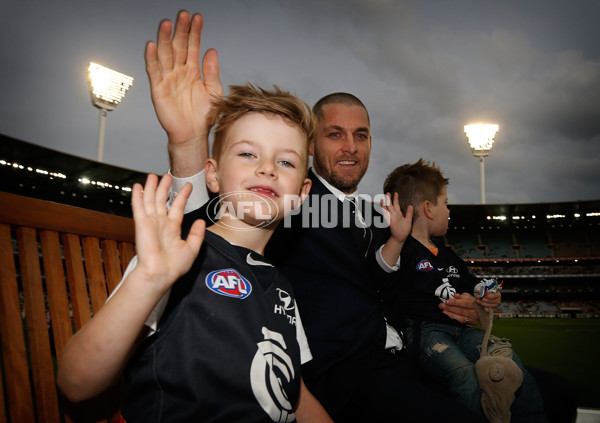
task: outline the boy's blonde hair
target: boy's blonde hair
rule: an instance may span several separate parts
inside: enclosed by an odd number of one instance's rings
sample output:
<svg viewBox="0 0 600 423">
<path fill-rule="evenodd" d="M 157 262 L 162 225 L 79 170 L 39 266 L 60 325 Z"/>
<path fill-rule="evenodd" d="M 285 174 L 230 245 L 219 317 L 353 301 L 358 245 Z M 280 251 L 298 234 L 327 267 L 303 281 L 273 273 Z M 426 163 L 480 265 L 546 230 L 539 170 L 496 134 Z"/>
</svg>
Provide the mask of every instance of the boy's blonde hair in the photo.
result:
<svg viewBox="0 0 600 423">
<path fill-rule="evenodd" d="M 273 90 L 267 90 L 248 83 L 244 85 L 230 86 L 230 92 L 228 96 L 213 100 L 213 107 L 208 117 L 210 126 L 215 125 L 212 150 L 212 157 L 218 160 L 227 131 L 235 122 L 243 116 L 250 113 L 257 113 L 282 117 L 286 122 L 299 129 L 306 137 L 307 142 L 305 167 L 308 168 L 308 144 L 315 134 L 316 126 L 313 112 L 305 102 L 296 96 L 286 91 L 281 90 L 278 86 L 274 86 Z"/>
<path fill-rule="evenodd" d="M 437 198 L 442 193 L 442 189 L 448 185 L 449 181 L 435 164 L 435 162 L 430 163 L 420 158 L 415 164 L 406 164 L 395 169 L 388 175 L 384 183 L 383 188 L 385 193 L 398 193 L 402 213 L 406 213 L 407 207 L 411 204 L 415 209 L 415 218 L 417 214 L 417 206 L 424 201 L 428 200 L 437 205 Z"/>
</svg>

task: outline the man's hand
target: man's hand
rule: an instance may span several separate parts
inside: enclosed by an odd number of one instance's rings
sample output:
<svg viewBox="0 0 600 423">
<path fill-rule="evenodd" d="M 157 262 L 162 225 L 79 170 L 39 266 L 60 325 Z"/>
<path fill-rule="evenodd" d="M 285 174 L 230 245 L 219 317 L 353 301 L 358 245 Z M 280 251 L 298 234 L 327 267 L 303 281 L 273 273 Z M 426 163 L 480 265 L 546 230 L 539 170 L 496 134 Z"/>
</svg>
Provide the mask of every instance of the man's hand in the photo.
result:
<svg viewBox="0 0 600 423">
<path fill-rule="evenodd" d="M 166 200 L 171 182 L 171 176 L 165 175 L 158 185 L 158 176 L 150 174 L 143 190 L 140 184 L 134 184 L 132 198 L 132 206 L 135 225 L 136 243 L 136 248 L 138 263 L 134 271 L 148 281 L 153 283 L 155 288 L 159 291 L 165 291 L 181 276 L 189 270 L 199 251 L 204 238 L 205 224 L 203 220 L 198 220 L 194 223 L 186 240 L 181 239 L 181 227 L 184 207 L 191 190 L 191 185 L 187 184 L 179 193 L 168 212 L 166 208 Z"/>
<path fill-rule="evenodd" d="M 202 74 L 199 65 L 203 17 L 196 13 L 192 18 L 187 11 L 181 11 L 178 17 L 172 40 L 173 24 L 169 19 L 161 22 L 158 33 L 158 43 L 148 42 L 145 53 L 146 69 L 149 79 L 153 104 L 160 123 L 167 133 L 172 174 L 178 177 L 192 176 L 202 170 L 208 157 L 208 135 L 211 128 L 206 119 L 211 107 L 211 97 L 223 95 L 219 74 L 218 56 L 216 50 L 210 49 L 206 52 L 202 62 Z"/>
<path fill-rule="evenodd" d="M 453 299 L 449 299 L 444 303 L 440 303 L 439 308 L 443 310 L 441 311 L 449 317 L 470 326 L 475 326 L 479 320 L 474 304 L 474 297 L 467 293 L 460 294 L 456 293 Z"/>
<path fill-rule="evenodd" d="M 482 298 L 477 300 L 478 304 L 485 308 L 483 309 L 487 312 L 491 309 L 495 309 L 500 305 L 501 301 L 501 293 L 499 292 L 494 292 L 496 293 L 487 294 Z"/>
</svg>

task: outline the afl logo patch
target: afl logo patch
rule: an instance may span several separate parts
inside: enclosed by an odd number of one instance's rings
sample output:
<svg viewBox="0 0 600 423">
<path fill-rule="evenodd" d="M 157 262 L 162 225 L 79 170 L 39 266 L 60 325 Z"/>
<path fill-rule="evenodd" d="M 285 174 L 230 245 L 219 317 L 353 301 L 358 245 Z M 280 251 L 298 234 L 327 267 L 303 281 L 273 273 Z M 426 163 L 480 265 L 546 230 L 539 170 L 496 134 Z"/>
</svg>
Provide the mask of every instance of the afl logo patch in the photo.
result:
<svg viewBox="0 0 600 423">
<path fill-rule="evenodd" d="M 252 291 L 252 287 L 249 281 L 241 275 L 234 269 L 224 269 L 211 272 L 206 276 L 205 282 L 208 288 L 214 292 L 221 295 L 234 298 L 243 299 L 249 296 Z"/>
<path fill-rule="evenodd" d="M 429 271 L 433 270 L 433 267 L 429 261 L 429 260 L 424 259 L 426 260 L 422 260 L 416 265 L 417 270 L 422 271 Z"/>
</svg>

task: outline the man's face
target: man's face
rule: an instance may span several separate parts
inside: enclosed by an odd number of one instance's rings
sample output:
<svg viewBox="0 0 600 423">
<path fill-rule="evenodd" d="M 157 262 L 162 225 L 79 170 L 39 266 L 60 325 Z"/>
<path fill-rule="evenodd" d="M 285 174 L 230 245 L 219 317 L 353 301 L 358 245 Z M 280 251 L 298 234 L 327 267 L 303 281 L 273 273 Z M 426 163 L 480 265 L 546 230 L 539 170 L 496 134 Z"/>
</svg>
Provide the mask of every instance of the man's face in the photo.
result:
<svg viewBox="0 0 600 423">
<path fill-rule="evenodd" d="M 346 194 L 354 192 L 368 168 L 371 146 L 370 126 L 365 108 L 356 105 L 348 106 L 341 104 L 327 104 L 322 107 L 322 119 L 318 120 L 316 141 L 310 145 L 310 152 L 313 156 L 313 165 L 316 172 L 333 186 Z"/>
</svg>

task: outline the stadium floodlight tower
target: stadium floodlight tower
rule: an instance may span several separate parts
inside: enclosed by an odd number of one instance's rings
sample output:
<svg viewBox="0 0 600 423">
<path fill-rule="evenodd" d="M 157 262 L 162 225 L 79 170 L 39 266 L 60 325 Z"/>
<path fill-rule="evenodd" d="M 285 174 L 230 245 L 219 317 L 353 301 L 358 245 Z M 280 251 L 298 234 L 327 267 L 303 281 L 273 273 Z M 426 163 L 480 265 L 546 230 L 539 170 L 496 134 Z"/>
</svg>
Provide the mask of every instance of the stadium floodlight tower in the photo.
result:
<svg viewBox="0 0 600 423">
<path fill-rule="evenodd" d="M 494 137 L 500 127 L 496 124 L 470 124 L 464 126 L 464 132 L 465 132 L 471 149 L 474 156 L 479 158 L 480 162 L 480 189 L 481 203 L 485 205 L 485 186 L 484 163 L 484 158 L 489 155 L 494 141 Z"/>
<path fill-rule="evenodd" d="M 104 145 L 107 112 L 115 109 L 118 104 L 124 97 L 129 88 L 132 86 L 133 78 L 90 61 L 88 69 L 88 80 L 92 104 L 100 110 L 100 117 L 98 131 L 97 156 L 98 161 L 103 161 Z"/>
</svg>

